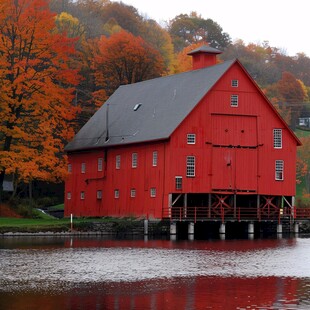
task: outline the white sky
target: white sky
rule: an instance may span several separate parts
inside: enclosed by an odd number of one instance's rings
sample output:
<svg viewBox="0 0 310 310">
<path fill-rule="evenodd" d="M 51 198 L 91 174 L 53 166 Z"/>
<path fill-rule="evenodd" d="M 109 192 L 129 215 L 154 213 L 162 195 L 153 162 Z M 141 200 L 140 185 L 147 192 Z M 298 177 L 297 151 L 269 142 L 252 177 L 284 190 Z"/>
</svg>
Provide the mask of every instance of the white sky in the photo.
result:
<svg viewBox="0 0 310 310">
<path fill-rule="evenodd" d="M 310 58 L 310 0 L 261 0 L 257 1 L 245 0 L 144 0 L 122 0 L 123 3 L 131 5 L 138 9 L 139 13 L 153 19 L 162 24 L 180 14 L 188 14 L 194 10 L 205 19 L 209 18 L 216 22 L 222 27 L 223 31 L 228 33 L 233 40 L 237 39 L 241 39 L 247 44 L 251 42 L 256 43 L 261 43 L 264 41 L 269 41 L 270 46 L 279 48 L 289 56 L 293 56 L 300 52 L 304 53 Z"/>
</svg>

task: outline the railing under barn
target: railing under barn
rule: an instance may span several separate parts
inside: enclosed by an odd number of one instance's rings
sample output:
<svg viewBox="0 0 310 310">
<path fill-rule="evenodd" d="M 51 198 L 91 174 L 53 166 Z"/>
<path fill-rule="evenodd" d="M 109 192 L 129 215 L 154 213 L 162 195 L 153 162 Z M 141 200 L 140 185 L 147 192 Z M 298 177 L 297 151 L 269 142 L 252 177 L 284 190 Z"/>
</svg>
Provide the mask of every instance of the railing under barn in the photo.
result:
<svg viewBox="0 0 310 310">
<path fill-rule="evenodd" d="M 186 221 L 192 221 L 194 222 L 207 220 L 209 221 L 216 220 L 216 221 L 220 220 L 223 222 L 231 220 L 244 221 L 278 221 L 279 223 L 283 220 L 310 220 L 310 208 L 294 208 L 292 209 L 288 207 L 275 209 L 273 208 L 254 208 L 240 207 L 227 209 L 227 208 L 221 206 L 217 208 L 201 207 L 175 207 L 164 209 L 164 217 L 171 219 L 169 220 Z"/>
</svg>

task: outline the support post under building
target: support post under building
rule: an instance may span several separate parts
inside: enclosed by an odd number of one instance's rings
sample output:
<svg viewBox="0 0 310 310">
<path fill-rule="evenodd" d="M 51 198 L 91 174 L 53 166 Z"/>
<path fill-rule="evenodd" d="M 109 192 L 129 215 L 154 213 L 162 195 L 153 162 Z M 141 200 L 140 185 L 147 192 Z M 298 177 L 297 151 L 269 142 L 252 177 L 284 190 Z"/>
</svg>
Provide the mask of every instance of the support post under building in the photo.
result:
<svg viewBox="0 0 310 310">
<path fill-rule="evenodd" d="M 226 232 L 226 227 L 225 223 L 221 223 L 220 225 L 219 232 L 221 234 L 225 234 Z"/>
</svg>

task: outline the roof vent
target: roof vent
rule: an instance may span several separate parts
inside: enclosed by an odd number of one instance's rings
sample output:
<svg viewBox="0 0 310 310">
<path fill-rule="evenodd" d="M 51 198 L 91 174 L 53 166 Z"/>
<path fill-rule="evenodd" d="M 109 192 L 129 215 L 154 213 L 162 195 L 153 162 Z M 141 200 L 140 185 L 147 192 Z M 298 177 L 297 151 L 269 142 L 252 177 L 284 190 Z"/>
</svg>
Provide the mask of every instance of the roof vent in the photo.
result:
<svg viewBox="0 0 310 310">
<path fill-rule="evenodd" d="M 138 103 L 134 106 L 133 110 L 136 111 L 139 109 L 142 104 L 143 103 Z"/>
</svg>

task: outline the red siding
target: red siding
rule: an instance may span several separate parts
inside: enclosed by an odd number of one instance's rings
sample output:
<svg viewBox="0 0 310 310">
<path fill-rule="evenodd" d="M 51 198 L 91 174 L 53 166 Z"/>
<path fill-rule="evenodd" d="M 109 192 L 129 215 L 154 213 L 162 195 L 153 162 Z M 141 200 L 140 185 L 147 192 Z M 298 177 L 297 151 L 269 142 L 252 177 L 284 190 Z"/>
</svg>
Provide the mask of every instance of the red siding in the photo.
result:
<svg viewBox="0 0 310 310">
<path fill-rule="evenodd" d="M 72 171 L 66 183 L 66 193 L 71 192 L 71 200 L 66 199 L 66 216 L 72 213 L 77 216 L 144 216 L 158 218 L 162 218 L 162 209 L 168 207 L 168 198 L 170 193 L 213 193 L 219 190 L 236 191 L 241 194 L 254 193 L 264 195 L 275 195 L 294 196 L 295 189 L 296 140 L 246 74 L 236 62 L 178 127 L 168 141 L 111 148 L 106 151 L 102 150 L 69 154 L 69 161 L 72 165 Z M 275 149 L 273 145 L 273 131 L 276 127 L 283 130 L 283 149 Z M 186 156 L 195 156 L 195 177 L 186 177 Z M 284 160 L 284 181 L 275 181 L 275 160 Z M 105 157 L 105 167 L 101 173 L 97 171 L 97 159 Z M 131 168 L 132 152 L 138 153 L 138 168 Z M 183 185 L 181 190 L 175 188 L 175 176 L 183 177 Z M 196 135 L 196 144 L 187 144 L 187 137 L 189 133 Z M 230 100 L 232 95 L 238 95 L 238 107 L 231 107 Z M 158 166 L 152 167 L 152 153 L 158 151 Z M 116 170 L 116 155 L 121 155 L 121 168 Z M 81 162 L 86 162 L 86 174 L 81 173 Z M 238 80 L 238 87 L 231 87 L 231 80 Z M 151 188 L 156 188 L 156 198 L 150 195 Z M 102 190 L 102 200 L 96 197 L 97 190 Z M 136 197 L 130 197 L 131 188 L 136 190 Z M 80 191 L 85 191 L 85 200 L 80 199 Z M 119 189 L 119 198 L 114 197 L 115 189 Z"/>
<path fill-rule="evenodd" d="M 117 148 L 107 151 L 106 157 L 103 150 L 69 155 L 69 161 L 72 166 L 72 172 L 69 176 L 66 182 L 66 198 L 68 192 L 71 192 L 71 200 L 66 199 L 66 217 L 72 213 L 76 216 L 136 216 L 161 217 L 162 207 L 164 176 L 164 144 L 158 144 L 139 145 L 128 147 Z M 106 171 L 100 173 L 97 170 L 97 160 L 99 156 L 107 159 L 104 166 L 106 165 Z M 138 159 L 138 163 L 136 168 L 132 168 L 132 153 L 137 153 Z M 152 162 L 154 150 L 158 152 L 158 165 L 154 167 Z M 121 160 L 120 169 L 116 169 L 116 156 L 120 154 Z M 86 174 L 81 174 L 80 168 L 82 162 L 86 162 Z M 151 188 L 156 188 L 156 197 L 151 197 L 150 192 Z M 102 190 L 102 199 L 97 199 L 97 190 Z M 85 200 L 80 200 L 80 192 L 85 191 Z M 136 197 L 131 197 L 131 189 L 135 189 L 136 193 Z M 115 198 L 115 190 L 119 190 L 119 198 Z"/>
</svg>

